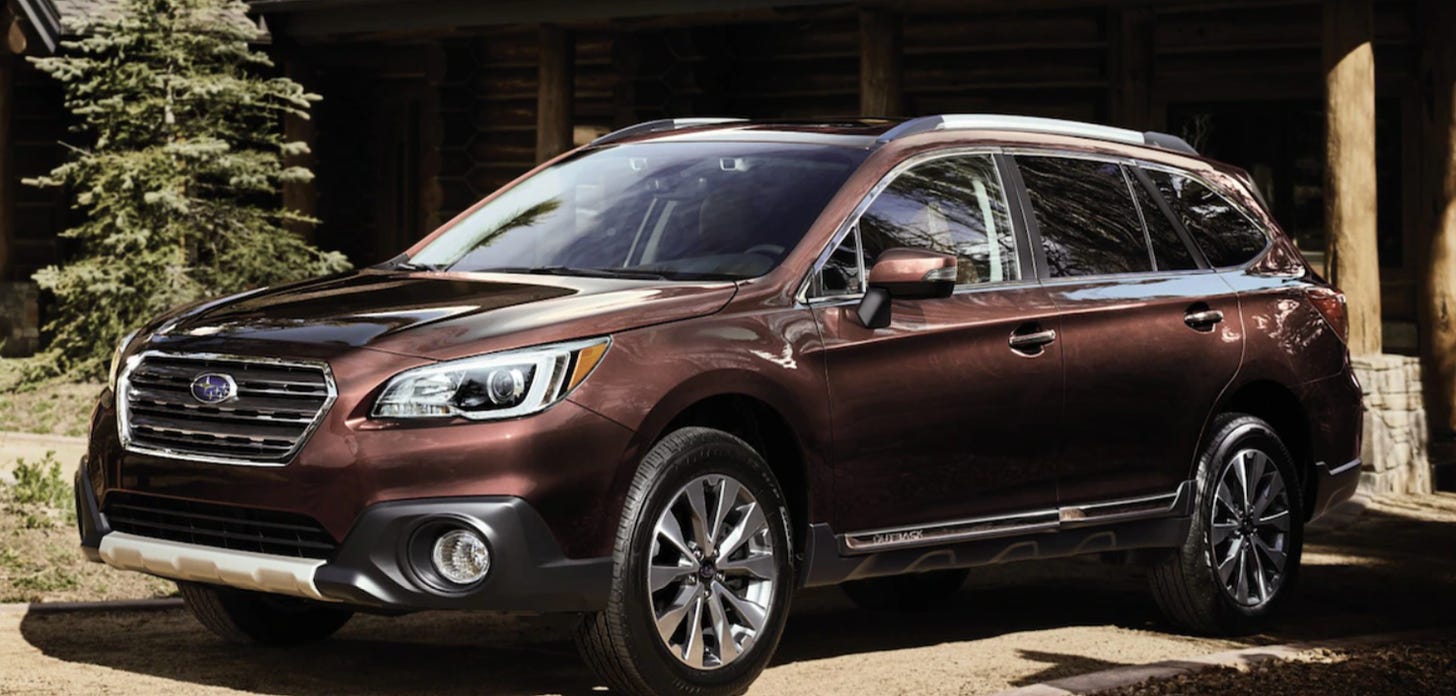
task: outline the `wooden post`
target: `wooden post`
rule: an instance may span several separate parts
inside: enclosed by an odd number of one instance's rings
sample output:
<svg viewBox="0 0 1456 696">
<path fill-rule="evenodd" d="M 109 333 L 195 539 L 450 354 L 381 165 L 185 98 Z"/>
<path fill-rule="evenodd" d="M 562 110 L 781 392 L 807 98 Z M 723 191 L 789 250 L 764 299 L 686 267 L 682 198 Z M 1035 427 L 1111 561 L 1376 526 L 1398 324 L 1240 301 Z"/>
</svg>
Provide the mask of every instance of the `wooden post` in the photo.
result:
<svg viewBox="0 0 1456 696">
<path fill-rule="evenodd" d="M 12 123 L 14 84 L 14 62 L 19 59 L 0 48 L 0 281 L 6 281 L 11 279 L 13 261 L 15 192 L 15 177 L 12 162 Z"/>
<path fill-rule="evenodd" d="M 892 12 L 875 8 L 862 8 L 859 14 L 860 44 L 860 113 L 865 116 L 899 116 L 903 114 L 902 30 L 900 17 Z"/>
<path fill-rule="evenodd" d="M 537 134 L 536 158 L 539 163 L 570 149 L 573 143 L 574 42 L 570 33 L 558 26 L 544 24 L 540 30 L 538 69 Z"/>
<path fill-rule="evenodd" d="M 1109 56 L 1111 83 L 1108 117 L 1111 124 L 1142 131 L 1152 128 L 1150 85 L 1153 59 L 1153 14 L 1151 8 L 1144 6 L 1113 7 L 1109 18 L 1110 36 Z"/>
<path fill-rule="evenodd" d="M 1382 350 L 1382 334 L 1379 265 L 1377 253 L 1377 211 L 1375 145 L 1375 88 L 1372 44 L 1373 24 L 1372 0 L 1325 0 L 1323 46 L 1326 87 L 1326 138 L 1325 201 L 1330 279 L 1346 293 L 1350 325 L 1350 352 L 1356 355 L 1379 354 Z"/>
<path fill-rule="evenodd" d="M 303 142 L 309 149 L 307 153 L 285 156 L 285 166 L 303 166 L 316 173 L 317 157 L 315 153 L 317 141 L 317 129 L 311 113 L 310 117 L 302 117 L 291 114 L 284 116 L 284 136 L 288 142 Z M 317 187 L 314 179 L 306 182 L 287 183 L 283 186 L 282 199 L 284 207 L 313 218 L 317 215 Z M 314 75 L 296 47 L 290 46 L 285 49 L 284 72 L 286 76 L 300 83 L 307 89 L 315 85 Z M 311 242 L 315 242 L 316 234 L 315 225 L 301 222 L 290 222 L 285 226 L 288 230 Z"/>
<path fill-rule="evenodd" d="M 1426 390 L 1425 404 L 1436 435 L 1456 433 L 1456 42 L 1450 41 L 1450 28 L 1456 25 L 1456 6 L 1448 0 L 1422 0 L 1419 9 L 1422 47 L 1420 68 L 1422 136 L 1421 205 L 1417 211 L 1425 252 L 1419 256 L 1422 264 L 1419 332 Z"/>
</svg>

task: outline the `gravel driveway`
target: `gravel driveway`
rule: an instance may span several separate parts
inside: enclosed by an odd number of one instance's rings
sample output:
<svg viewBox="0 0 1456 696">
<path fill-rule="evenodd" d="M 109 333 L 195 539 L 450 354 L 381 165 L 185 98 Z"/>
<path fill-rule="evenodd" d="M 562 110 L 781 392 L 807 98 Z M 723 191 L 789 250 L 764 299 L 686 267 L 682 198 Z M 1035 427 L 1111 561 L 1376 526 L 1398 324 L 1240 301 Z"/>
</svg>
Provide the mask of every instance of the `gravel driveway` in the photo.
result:
<svg viewBox="0 0 1456 696">
<path fill-rule="evenodd" d="M 861 693 L 982 694 L 1116 666 L 1189 657 L 1237 647 L 1456 624 L 1456 494 L 1380 502 L 1349 527 L 1311 532 L 1298 596 L 1268 633 L 1235 641 L 1190 637 L 1164 632 L 1137 570 L 1085 561 L 1034 563 L 979 570 L 956 600 L 936 612 L 895 614 L 856 610 L 831 589 L 801 594 L 775 661 L 751 694 L 832 694 Z M 429 613 L 400 618 L 359 617 L 330 642 L 301 648 L 268 649 L 231 646 L 213 638 L 179 610 L 124 613 L 41 613 L 14 608 L 0 610 L 0 693 L 92 693 L 133 694 L 261 692 L 283 694 L 350 693 L 586 693 L 595 685 L 571 648 L 569 618 Z"/>
</svg>

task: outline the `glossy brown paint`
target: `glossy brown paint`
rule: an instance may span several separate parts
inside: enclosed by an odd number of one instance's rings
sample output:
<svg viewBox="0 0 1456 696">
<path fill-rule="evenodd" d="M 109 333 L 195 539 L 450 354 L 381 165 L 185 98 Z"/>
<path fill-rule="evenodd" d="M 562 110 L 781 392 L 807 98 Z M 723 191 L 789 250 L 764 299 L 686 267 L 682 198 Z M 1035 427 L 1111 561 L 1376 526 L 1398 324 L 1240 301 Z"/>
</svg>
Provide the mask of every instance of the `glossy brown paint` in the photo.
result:
<svg viewBox="0 0 1456 696">
<path fill-rule="evenodd" d="M 1197 158 L 1146 148 L 1019 132 L 947 131 L 911 136 L 876 147 L 778 267 L 761 278 L 732 282 L 678 283 L 509 275 L 371 271 L 282 288 L 165 317 L 166 335 L 143 334 L 132 348 L 327 359 L 340 397 L 295 461 L 281 468 L 198 464 L 122 451 L 109 391 L 94 414 L 88 473 L 99 494 L 123 490 L 309 514 L 341 539 L 364 507 L 383 501 L 466 495 L 521 496 L 539 511 L 570 558 L 608 555 L 627 487 L 642 455 L 694 404 L 730 396 L 753 401 L 786 425 L 801 462 L 771 464 L 800 467 L 808 513 L 800 526 L 822 523 L 842 532 L 1003 514 L 1140 494 L 1169 493 L 1186 477 L 1208 422 L 1245 387 L 1276 384 L 1303 404 L 1313 459 L 1334 467 L 1358 456 L 1359 403 L 1343 345 L 1304 298 L 1304 289 L 1318 282 L 1283 238 L 1249 268 L 1042 284 L 1036 280 L 964 290 L 945 299 L 893 300 L 890 327 L 870 331 L 855 321 L 853 301 L 804 304 L 796 298 L 805 279 L 866 195 L 893 167 L 918 154 L 949 148 L 1035 147 L 1134 158 L 1190 169 L 1263 211 L 1237 183 L 1237 172 Z M 537 415 L 505 421 L 410 424 L 370 420 L 367 411 L 386 381 L 399 371 L 438 360 L 606 334 L 613 343 L 595 372 L 563 402 Z M 660 138 L 821 138 L 826 147 L 871 147 L 877 127 L 811 128 L 794 129 L 701 128 Z M 1031 356 L 1011 349 L 1013 332 L 1057 330 L 1057 340 Z M 1181 319 L 1198 302 L 1224 312 L 1225 320 L 1208 333 L 1192 330 Z"/>
<path fill-rule="evenodd" d="M 1044 289 L 1032 283 L 1022 287 L 965 291 L 948 298 L 892 302 L 890 327 L 868 330 L 854 317 L 854 304 L 829 304 L 814 308 L 823 334 L 829 398 L 833 411 L 836 502 L 835 528 L 846 532 L 1054 507 L 1056 502 L 1056 448 L 1062 429 L 1062 349 L 1058 341 L 1029 356 L 1011 350 L 1007 341 L 1021 327 L 1056 330 L 1056 309 Z"/>
<path fill-rule="evenodd" d="M 869 272 L 868 283 L 872 286 L 897 286 L 918 284 L 925 281 L 926 277 L 939 271 L 949 270 L 954 271 L 958 259 L 952 255 L 938 253 L 917 249 L 900 248 L 885 250 Z"/>
<path fill-rule="evenodd" d="M 1217 272 L 1185 272 L 1133 277 L 1047 283 L 1046 288 L 1059 311 L 1066 378 L 1065 407 L 1067 415 L 1064 444 L 1059 455 L 1058 477 L 1062 503 L 1083 503 L 1127 497 L 1172 493 L 1188 477 L 1206 419 L 1239 368 L 1245 344 L 1238 297 Z M 1184 320 L 1189 313 L 1221 311 L 1225 319 L 1209 327 L 1191 328 Z"/>
</svg>

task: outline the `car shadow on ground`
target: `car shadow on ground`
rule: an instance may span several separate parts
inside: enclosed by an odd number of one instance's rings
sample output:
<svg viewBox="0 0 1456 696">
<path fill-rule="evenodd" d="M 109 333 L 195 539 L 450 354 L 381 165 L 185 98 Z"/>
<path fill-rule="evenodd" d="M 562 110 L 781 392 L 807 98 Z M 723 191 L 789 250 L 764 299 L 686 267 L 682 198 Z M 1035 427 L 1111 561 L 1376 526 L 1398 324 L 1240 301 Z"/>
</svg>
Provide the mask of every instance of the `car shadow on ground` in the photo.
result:
<svg viewBox="0 0 1456 696">
<path fill-rule="evenodd" d="M 28 613 L 21 623 L 22 638 L 50 657 L 193 684 L 284 694 L 361 693 L 588 693 L 599 687 L 570 644 L 575 617 L 430 612 L 397 618 L 358 616 L 333 641 L 284 649 L 231 645 L 213 637 L 181 610 L 124 613 Z M 805 591 L 798 598 L 773 665 L 987 639 L 1013 633 L 1027 634 L 1020 655 L 1045 666 L 1010 683 L 1023 685 L 1120 666 L 1103 658 L 1057 652 L 1037 643 L 1035 631 L 1077 626 L 1111 626 L 1129 632 L 1173 631 L 1161 621 L 1138 568 L 1079 559 L 979 568 L 959 595 L 930 611 L 913 614 L 857 610 L 834 587 Z M 1411 519 L 1384 512 L 1370 512 L 1355 526 L 1310 535 L 1306 570 L 1295 595 L 1266 632 L 1239 639 L 1238 644 L 1251 646 L 1456 623 L 1456 558 L 1456 523 Z"/>
</svg>

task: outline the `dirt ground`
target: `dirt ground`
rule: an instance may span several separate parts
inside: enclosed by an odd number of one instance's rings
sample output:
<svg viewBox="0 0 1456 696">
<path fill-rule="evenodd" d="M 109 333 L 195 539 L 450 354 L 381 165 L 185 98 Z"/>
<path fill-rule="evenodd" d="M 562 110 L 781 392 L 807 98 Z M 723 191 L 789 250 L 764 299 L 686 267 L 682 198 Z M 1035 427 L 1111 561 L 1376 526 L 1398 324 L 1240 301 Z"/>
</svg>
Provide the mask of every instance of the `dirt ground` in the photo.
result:
<svg viewBox="0 0 1456 696">
<path fill-rule="evenodd" d="M 1456 672 L 1456 641 L 1443 640 L 1425 643 L 1384 646 L 1361 651 L 1321 650 L 1286 661 L 1262 664 L 1246 671 L 1229 668 L 1221 668 L 1108 692 L 1105 696 L 1191 696 L 1239 693 L 1262 694 L 1318 694 L 1324 696 L 1358 696 L 1401 693 L 1436 696 L 1456 694 L 1456 685 L 1451 678 Z"/>
<path fill-rule="evenodd" d="M 799 597 L 776 659 L 751 694 L 978 694 L 1124 665 L 1191 657 L 1234 648 L 1456 624 L 1456 494 L 1378 502 L 1351 526 L 1309 534 L 1304 575 L 1292 601 L 1266 633 L 1237 640 L 1195 638 L 1172 633 L 1161 623 L 1136 569 L 1087 561 L 1033 563 L 979 570 L 955 600 L 934 613 L 898 614 L 856 610 L 833 589 L 810 591 Z M 278 694 L 371 693 L 586 693 L 597 687 L 569 644 L 571 618 L 429 613 L 400 618 L 360 617 L 328 643 L 283 650 L 231 646 L 211 637 L 180 610 L 122 613 L 59 613 L 0 609 L 0 693 L 101 693 L 120 694 L 265 692 Z M 1238 693 L 1255 693 L 1239 684 L 1227 687 Z"/>
</svg>

